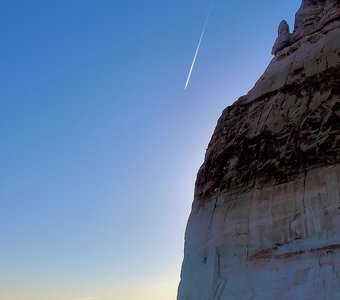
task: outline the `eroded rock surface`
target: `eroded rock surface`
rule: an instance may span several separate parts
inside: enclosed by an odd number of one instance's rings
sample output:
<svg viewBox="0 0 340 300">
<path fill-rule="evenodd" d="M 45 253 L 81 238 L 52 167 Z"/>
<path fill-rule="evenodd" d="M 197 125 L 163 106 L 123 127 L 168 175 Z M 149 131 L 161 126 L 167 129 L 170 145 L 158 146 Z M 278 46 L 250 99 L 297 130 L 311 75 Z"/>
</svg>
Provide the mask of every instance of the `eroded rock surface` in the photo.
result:
<svg viewBox="0 0 340 300">
<path fill-rule="evenodd" d="M 340 1 L 331 0 L 319 1 L 305 0 L 297 13 L 294 31 L 291 35 L 283 22 L 273 49 L 275 57 L 252 90 L 229 107 L 224 110 L 207 149 L 205 161 L 198 173 L 192 210 L 187 227 L 185 242 L 185 253 L 178 295 L 178 300 L 275 299 L 340 299 L 340 20 Z M 280 37 L 280 31 L 282 44 L 278 48 Z"/>
<path fill-rule="evenodd" d="M 272 54 L 275 55 L 280 51 L 289 45 L 291 35 L 289 31 L 289 26 L 288 24 L 284 19 L 280 24 L 278 28 L 278 36 L 276 40 L 272 50 Z"/>
</svg>

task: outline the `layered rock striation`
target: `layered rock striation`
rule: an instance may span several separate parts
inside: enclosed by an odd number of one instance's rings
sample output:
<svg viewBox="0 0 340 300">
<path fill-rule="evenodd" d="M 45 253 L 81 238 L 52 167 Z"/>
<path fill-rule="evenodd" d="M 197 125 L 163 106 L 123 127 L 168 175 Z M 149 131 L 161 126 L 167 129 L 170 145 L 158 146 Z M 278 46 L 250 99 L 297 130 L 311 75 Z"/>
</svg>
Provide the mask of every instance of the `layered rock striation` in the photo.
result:
<svg viewBox="0 0 340 300">
<path fill-rule="evenodd" d="M 185 252 L 177 300 L 278 299 L 340 299 L 340 1 L 332 0 L 317 1 L 304 0 L 296 16 L 294 31 L 290 34 L 287 22 L 281 22 L 277 39 L 272 52 L 275 56 L 265 72 L 249 93 L 224 110 L 209 144 L 204 163 L 198 173 L 195 190 L 195 197 L 187 227 L 185 241 Z"/>
</svg>

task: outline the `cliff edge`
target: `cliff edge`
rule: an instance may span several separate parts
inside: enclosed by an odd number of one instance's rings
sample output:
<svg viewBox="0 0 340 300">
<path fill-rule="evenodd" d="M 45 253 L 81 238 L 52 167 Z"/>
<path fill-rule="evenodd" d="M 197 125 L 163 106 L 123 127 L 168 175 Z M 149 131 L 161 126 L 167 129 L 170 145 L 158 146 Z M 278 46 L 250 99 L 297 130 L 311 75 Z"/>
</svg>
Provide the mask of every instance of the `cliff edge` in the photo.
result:
<svg viewBox="0 0 340 300">
<path fill-rule="evenodd" d="M 186 231 L 184 257 L 177 300 L 278 299 L 340 299 L 340 0 L 304 0 L 296 15 L 293 33 L 285 21 L 280 22 L 277 38 L 271 51 L 275 56 L 264 73 L 249 93 L 224 110 L 209 144 L 204 161 L 197 175 L 194 200 Z"/>
</svg>

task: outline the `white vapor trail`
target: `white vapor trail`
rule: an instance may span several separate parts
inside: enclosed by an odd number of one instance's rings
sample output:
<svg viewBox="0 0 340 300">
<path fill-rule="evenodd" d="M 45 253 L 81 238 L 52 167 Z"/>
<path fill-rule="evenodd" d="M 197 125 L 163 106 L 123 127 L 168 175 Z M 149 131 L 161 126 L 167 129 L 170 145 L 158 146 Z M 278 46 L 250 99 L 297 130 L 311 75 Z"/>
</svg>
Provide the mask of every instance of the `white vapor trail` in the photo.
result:
<svg viewBox="0 0 340 300">
<path fill-rule="evenodd" d="M 208 23 L 210 16 L 211 6 L 210 9 L 205 21 L 203 29 L 201 33 L 201 34 L 196 50 L 191 66 L 189 72 L 185 85 L 185 90 L 187 89 L 192 73 L 193 69 L 195 65 L 196 60 L 201 46 L 202 40 L 204 36 Z"/>
</svg>

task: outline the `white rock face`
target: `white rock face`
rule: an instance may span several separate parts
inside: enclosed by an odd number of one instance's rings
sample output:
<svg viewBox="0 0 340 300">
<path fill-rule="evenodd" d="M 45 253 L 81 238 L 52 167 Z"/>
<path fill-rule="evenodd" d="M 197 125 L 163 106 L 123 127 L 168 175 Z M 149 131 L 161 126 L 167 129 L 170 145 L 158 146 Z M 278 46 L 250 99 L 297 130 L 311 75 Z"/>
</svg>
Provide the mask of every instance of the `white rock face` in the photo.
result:
<svg viewBox="0 0 340 300">
<path fill-rule="evenodd" d="M 178 299 L 260 299 L 340 299 L 339 277 L 340 273 L 340 202 L 339 198 L 340 186 L 337 178 L 340 178 L 340 165 L 310 170 L 306 175 L 291 182 L 260 189 L 255 188 L 236 196 L 228 194 L 214 198 L 210 203 L 201 208 L 194 205 L 187 228 L 186 254 L 181 276 L 182 280 L 179 290 Z"/>
<path fill-rule="evenodd" d="M 177 300 L 206 300 L 253 299 L 258 300 L 287 299 L 340 299 L 340 17 L 340 1 L 330 0 L 319 1 L 305 0 L 297 13 L 294 31 L 291 35 L 284 22 L 280 25 L 279 36 L 274 46 L 275 57 L 251 91 L 223 112 L 208 147 L 204 163 L 199 171 L 196 183 L 195 196 L 187 227 L 185 241 L 185 252 Z"/>
</svg>

